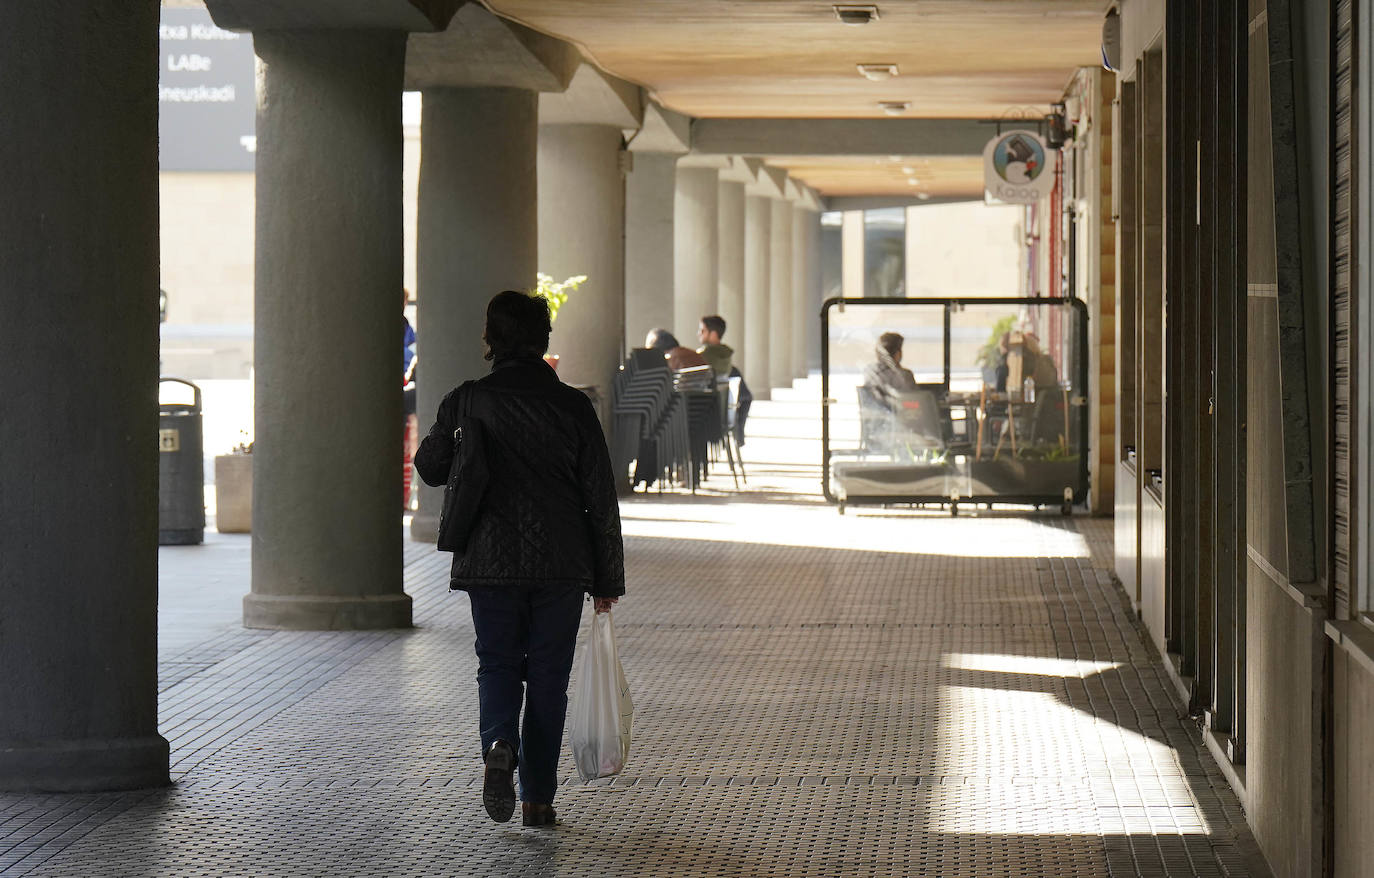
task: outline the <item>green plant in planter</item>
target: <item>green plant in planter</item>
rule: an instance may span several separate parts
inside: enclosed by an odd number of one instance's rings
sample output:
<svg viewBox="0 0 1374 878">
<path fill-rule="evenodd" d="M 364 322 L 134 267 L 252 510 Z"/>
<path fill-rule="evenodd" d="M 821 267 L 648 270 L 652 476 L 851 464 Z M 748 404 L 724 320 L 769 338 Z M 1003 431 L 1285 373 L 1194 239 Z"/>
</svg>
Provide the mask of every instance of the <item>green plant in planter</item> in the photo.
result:
<svg viewBox="0 0 1374 878">
<path fill-rule="evenodd" d="M 581 275 L 571 276 L 560 282 L 554 282 L 553 278 L 549 275 L 539 272 L 536 276 L 536 286 L 530 291 L 531 295 L 540 296 L 546 299 L 549 306 L 551 323 L 556 320 L 561 306 L 566 303 L 570 292 L 576 290 L 587 280 L 587 276 Z"/>
<path fill-rule="evenodd" d="M 1078 460 L 1078 454 L 1070 449 L 1062 442 L 1042 442 L 1023 446 L 1017 455 L 1020 459 L 1033 461 L 1060 462 L 1074 461 Z"/>
</svg>

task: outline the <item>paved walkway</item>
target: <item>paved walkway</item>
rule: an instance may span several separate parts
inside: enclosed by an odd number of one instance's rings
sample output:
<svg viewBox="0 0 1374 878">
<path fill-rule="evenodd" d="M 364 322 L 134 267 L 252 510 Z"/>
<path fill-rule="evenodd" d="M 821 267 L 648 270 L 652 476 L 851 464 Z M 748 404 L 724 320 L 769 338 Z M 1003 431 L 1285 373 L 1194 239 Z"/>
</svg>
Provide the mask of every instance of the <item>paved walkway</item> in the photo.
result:
<svg viewBox="0 0 1374 878">
<path fill-rule="evenodd" d="M 162 730 L 172 743 L 174 787 L 121 795 L 0 796 L 0 874 L 38 876 L 392 876 L 423 875 L 999 876 L 1262 875 L 1242 813 L 1190 721 L 1171 700 L 1162 668 L 1145 645 L 1106 569 L 1110 522 L 1007 513 L 954 519 L 920 511 L 854 510 L 842 517 L 814 497 L 817 475 L 784 450 L 769 463 L 768 425 L 790 436 L 786 421 L 763 405 L 749 447 L 751 491 L 738 495 L 716 476 L 702 496 L 649 495 L 625 502 L 629 594 L 614 617 L 636 706 L 635 743 L 625 775 L 583 786 L 566 756 L 558 806 L 562 825 L 547 831 L 490 823 L 481 808 L 472 635 L 465 597 L 446 592 L 446 560 L 424 545 L 407 545 L 406 589 L 415 597 L 415 630 L 365 633 L 259 632 L 239 628 L 239 602 L 247 587 L 248 538 L 215 535 L 201 548 L 162 549 Z"/>
</svg>

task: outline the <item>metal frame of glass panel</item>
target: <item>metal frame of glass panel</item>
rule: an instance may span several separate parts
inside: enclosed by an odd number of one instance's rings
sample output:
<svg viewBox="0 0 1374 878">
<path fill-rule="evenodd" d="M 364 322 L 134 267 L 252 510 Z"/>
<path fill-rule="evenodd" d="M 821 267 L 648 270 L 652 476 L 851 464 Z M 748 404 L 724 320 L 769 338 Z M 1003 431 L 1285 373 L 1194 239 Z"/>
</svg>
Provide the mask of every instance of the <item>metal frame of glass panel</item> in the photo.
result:
<svg viewBox="0 0 1374 878">
<path fill-rule="evenodd" d="M 1060 507 L 1065 514 L 1085 499 L 1089 484 L 1087 307 L 1080 299 L 1056 297 L 940 298 L 868 298 L 829 298 L 821 309 L 822 357 L 822 487 L 825 498 L 843 511 L 847 505 L 947 504 L 956 515 L 959 504 L 1000 503 Z M 864 343 L 876 345 L 882 329 L 909 330 L 897 372 L 876 352 L 859 369 Z M 981 337 L 980 360 L 1008 320 L 1012 322 L 997 347 L 998 367 L 966 361 L 971 346 Z M 1007 382 L 1039 357 L 1047 358 L 1050 377 L 1026 375 L 1027 386 L 1006 387 Z M 976 315 L 1001 309 L 1000 323 L 979 324 Z M 900 392 L 882 386 L 881 381 L 902 372 Z M 1029 327 L 1046 334 L 1045 343 Z"/>
</svg>

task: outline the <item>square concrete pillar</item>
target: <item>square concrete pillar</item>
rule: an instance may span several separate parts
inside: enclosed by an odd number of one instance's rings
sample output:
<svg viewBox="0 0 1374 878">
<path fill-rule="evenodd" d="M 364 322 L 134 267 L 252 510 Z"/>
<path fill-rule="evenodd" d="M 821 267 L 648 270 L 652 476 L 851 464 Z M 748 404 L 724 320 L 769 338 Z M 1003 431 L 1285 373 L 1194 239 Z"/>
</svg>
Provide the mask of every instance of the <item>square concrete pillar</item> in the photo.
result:
<svg viewBox="0 0 1374 878">
<path fill-rule="evenodd" d="M 118 790 L 167 784 L 169 746 L 157 731 L 158 331 L 158 4 L 152 0 L 70 0 L 59 3 L 7 3 L 0 10 L 0 190 L 0 347 L 6 358 L 0 373 L 0 725 L 0 789 L 51 791 Z"/>
</svg>

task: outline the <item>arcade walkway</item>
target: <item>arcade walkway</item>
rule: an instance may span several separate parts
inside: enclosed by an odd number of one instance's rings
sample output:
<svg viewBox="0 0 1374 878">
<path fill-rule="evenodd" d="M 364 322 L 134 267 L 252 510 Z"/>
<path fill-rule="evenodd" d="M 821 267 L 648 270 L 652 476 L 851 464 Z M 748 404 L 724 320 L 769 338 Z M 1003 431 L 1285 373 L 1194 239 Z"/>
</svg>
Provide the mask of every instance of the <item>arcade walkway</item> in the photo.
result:
<svg viewBox="0 0 1374 878">
<path fill-rule="evenodd" d="M 638 497 L 624 504 L 630 592 L 615 617 L 636 706 L 636 741 L 625 776 L 582 786 L 567 763 L 556 830 L 490 824 L 480 804 L 472 635 L 464 597 L 446 592 L 445 560 L 423 544 L 407 544 L 407 589 L 415 598 L 416 630 L 367 633 L 262 632 L 239 628 L 239 601 L 247 589 L 248 540 L 214 534 L 202 548 L 162 549 L 161 729 L 171 742 L 175 787 L 132 795 L 0 796 L 0 874 L 70 876 L 740 875 L 1122 876 L 1264 875 L 1235 798 L 1167 692 L 1164 673 L 1143 643 L 1108 574 L 1110 522 L 1052 516 L 947 517 L 910 511 L 854 510 L 842 517 L 813 498 L 772 491 L 729 497 L 715 476 L 716 493 Z M 767 432 L 784 432 L 786 401 L 761 405 L 749 446 L 751 485 L 812 492 L 816 477 L 802 465 L 769 466 Z"/>
</svg>

